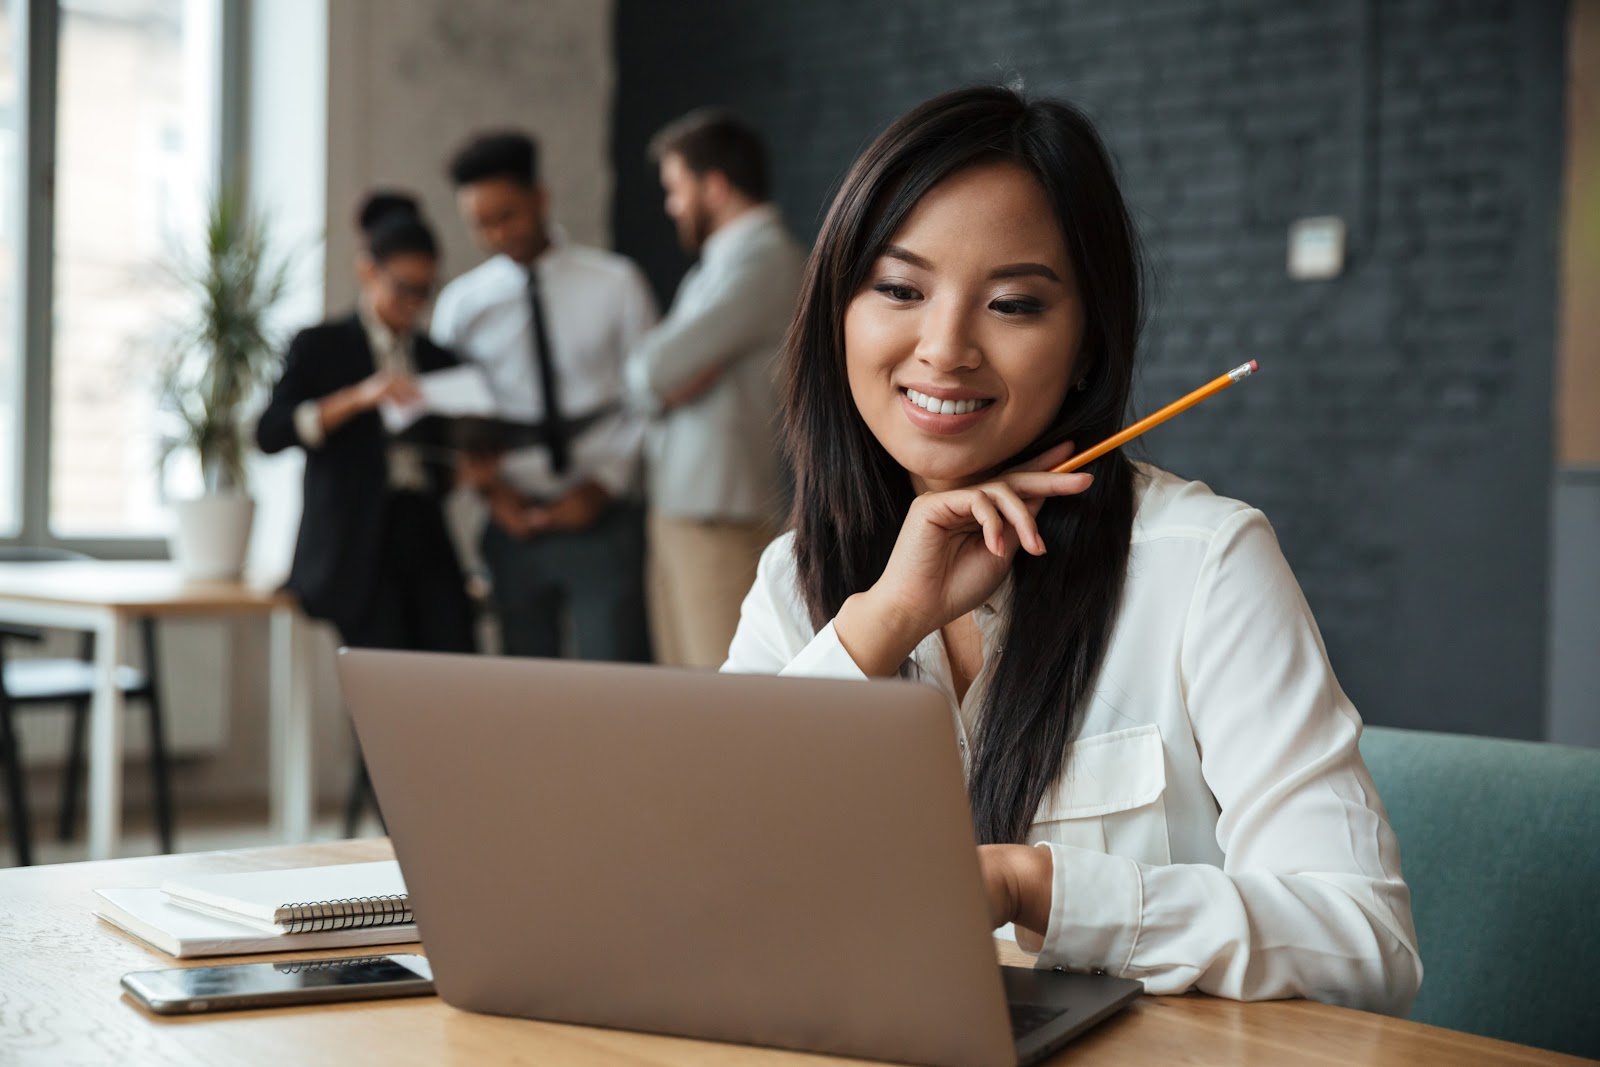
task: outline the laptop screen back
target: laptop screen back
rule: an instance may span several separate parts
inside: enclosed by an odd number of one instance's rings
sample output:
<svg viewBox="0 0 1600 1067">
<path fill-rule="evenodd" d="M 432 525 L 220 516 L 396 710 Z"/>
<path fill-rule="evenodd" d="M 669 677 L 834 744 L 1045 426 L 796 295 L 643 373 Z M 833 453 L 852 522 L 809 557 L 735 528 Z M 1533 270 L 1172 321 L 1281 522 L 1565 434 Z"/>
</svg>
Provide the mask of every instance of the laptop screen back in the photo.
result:
<svg viewBox="0 0 1600 1067">
<path fill-rule="evenodd" d="M 1012 1064 L 1015 1060 L 950 714 L 941 694 L 922 685 L 717 674 L 609 664 L 350 650 L 340 656 L 341 680 L 444 1000 L 470 1010 L 930 1064 Z"/>
</svg>

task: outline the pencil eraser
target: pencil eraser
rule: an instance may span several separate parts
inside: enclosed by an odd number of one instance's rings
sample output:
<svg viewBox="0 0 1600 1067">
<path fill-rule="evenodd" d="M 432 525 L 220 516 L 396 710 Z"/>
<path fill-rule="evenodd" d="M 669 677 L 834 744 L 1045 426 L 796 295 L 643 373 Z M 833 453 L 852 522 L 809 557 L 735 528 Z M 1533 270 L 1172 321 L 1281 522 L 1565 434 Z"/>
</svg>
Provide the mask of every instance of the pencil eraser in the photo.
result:
<svg viewBox="0 0 1600 1067">
<path fill-rule="evenodd" d="M 1260 369 L 1256 360 L 1252 360 L 1249 362 L 1249 366 L 1252 373 L 1256 372 Z"/>
</svg>

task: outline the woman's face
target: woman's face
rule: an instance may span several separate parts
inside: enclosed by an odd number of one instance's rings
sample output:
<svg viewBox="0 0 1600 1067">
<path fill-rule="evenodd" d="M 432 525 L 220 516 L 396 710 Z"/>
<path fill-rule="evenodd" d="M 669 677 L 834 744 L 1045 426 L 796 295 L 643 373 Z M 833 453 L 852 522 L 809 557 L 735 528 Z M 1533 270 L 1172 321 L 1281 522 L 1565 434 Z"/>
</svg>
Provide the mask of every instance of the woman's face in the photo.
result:
<svg viewBox="0 0 1600 1067">
<path fill-rule="evenodd" d="M 402 253 L 391 256 L 380 264 L 368 259 L 362 261 L 360 273 L 364 292 L 374 312 L 385 325 L 396 332 L 408 332 L 415 329 L 433 294 L 437 281 L 437 264 L 434 258 L 420 253 Z"/>
<path fill-rule="evenodd" d="M 876 439 L 910 475 L 917 493 L 974 484 L 1036 439 L 1051 422 L 1073 382 L 1084 322 L 1082 303 L 1054 209 L 1036 179 L 1020 166 L 1000 161 L 958 171 L 934 187 L 915 206 L 847 308 L 844 321 L 847 373 L 853 400 Z"/>
</svg>

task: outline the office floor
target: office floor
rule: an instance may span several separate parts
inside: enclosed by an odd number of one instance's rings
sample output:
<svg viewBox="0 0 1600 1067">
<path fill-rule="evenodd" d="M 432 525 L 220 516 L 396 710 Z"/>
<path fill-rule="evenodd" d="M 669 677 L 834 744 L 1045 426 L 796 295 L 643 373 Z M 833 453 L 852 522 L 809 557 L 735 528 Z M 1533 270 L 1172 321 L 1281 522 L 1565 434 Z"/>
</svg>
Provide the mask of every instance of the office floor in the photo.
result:
<svg viewBox="0 0 1600 1067">
<path fill-rule="evenodd" d="M 265 804 L 215 805 L 204 811 L 182 812 L 176 828 L 176 847 L 178 852 L 201 852 L 280 844 L 271 833 Z M 53 820 L 41 816 L 33 827 L 34 854 L 37 865 L 87 860 L 86 841 L 81 831 L 78 839 L 65 843 L 56 840 Z M 152 855 L 159 851 L 153 824 L 138 811 L 129 811 L 117 855 L 121 857 Z M 336 812 L 326 812 L 313 823 L 311 841 L 328 841 L 343 838 L 342 817 Z M 0 831 L 0 868 L 14 866 L 15 860 L 9 836 Z M 376 818 L 368 814 L 357 836 L 380 836 L 384 832 Z"/>
</svg>

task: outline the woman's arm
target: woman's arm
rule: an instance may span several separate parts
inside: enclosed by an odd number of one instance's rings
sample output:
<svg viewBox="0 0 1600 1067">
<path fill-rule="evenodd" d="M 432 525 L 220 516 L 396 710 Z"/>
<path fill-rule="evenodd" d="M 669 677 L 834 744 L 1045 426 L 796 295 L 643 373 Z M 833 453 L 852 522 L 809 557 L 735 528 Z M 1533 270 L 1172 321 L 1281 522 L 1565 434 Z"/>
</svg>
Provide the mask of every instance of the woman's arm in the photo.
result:
<svg viewBox="0 0 1600 1067">
<path fill-rule="evenodd" d="M 1180 668 L 1203 775 L 1221 811 L 1216 834 L 1226 857 L 1222 869 L 1204 864 L 1148 865 L 1090 850 L 1052 844 L 1051 901 L 1040 954 L 1041 962 L 1140 978 L 1152 993 L 1175 993 L 1191 988 L 1244 1001 L 1300 996 L 1396 1014 L 1407 1011 L 1422 978 L 1407 888 L 1401 877 L 1398 846 L 1357 747 L 1361 722 L 1333 675 L 1311 613 L 1263 515 L 1245 510 L 1219 528 L 1202 567 L 1184 633 Z"/>
<path fill-rule="evenodd" d="M 838 642 L 832 623 L 814 633 L 796 586 L 792 534 L 784 534 L 769 545 L 760 557 L 755 580 L 742 605 L 740 620 L 722 671 L 732 673 L 778 674 L 863 680 L 867 677 Z"/>
<path fill-rule="evenodd" d="M 386 400 L 401 404 L 413 403 L 420 395 L 414 379 L 408 376 L 377 372 L 354 384 L 323 394 L 316 381 L 310 331 L 303 331 L 292 340 L 285 358 L 285 367 L 257 424 L 256 433 L 258 447 L 265 453 L 271 454 L 295 445 L 310 448 L 319 448 L 326 438 L 358 415 L 373 410 Z"/>
<path fill-rule="evenodd" d="M 285 357 L 284 370 L 272 390 L 268 404 L 258 420 L 256 430 L 257 445 L 264 453 L 272 454 L 302 443 L 295 425 L 295 411 L 304 402 L 315 397 L 312 365 L 307 350 L 310 346 L 307 331 L 302 331 L 292 339 Z"/>
</svg>

